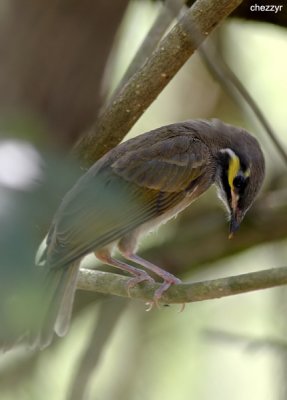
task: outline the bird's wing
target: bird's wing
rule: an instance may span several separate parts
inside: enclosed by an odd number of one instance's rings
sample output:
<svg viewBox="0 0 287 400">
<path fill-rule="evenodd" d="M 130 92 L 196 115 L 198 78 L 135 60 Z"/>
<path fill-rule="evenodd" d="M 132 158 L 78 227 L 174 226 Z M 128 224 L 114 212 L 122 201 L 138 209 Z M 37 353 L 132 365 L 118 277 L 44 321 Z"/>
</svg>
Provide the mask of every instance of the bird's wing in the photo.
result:
<svg viewBox="0 0 287 400">
<path fill-rule="evenodd" d="M 179 203 L 202 175 L 208 166 L 210 158 L 207 147 L 201 142 L 190 135 L 184 135 L 176 138 L 164 140 L 153 145 L 145 146 L 135 151 L 126 151 L 107 167 L 101 169 L 95 174 L 89 172 L 83 176 L 65 198 L 56 215 L 54 224 L 49 236 L 48 256 L 50 266 L 65 265 L 99 248 L 106 246 L 146 222 L 159 216 Z"/>
<path fill-rule="evenodd" d="M 179 192 L 185 190 L 192 181 L 201 175 L 209 160 L 209 155 L 207 147 L 202 142 L 190 135 L 182 135 L 175 138 L 169 138 L 165 140 L 146 147 L 124 153 L 123 155 L 112 164 L 112 168 L 115 173 L 129 182 L 133 182 L 140 187 L 152 189 L 163 192 Z"/>
</svg>

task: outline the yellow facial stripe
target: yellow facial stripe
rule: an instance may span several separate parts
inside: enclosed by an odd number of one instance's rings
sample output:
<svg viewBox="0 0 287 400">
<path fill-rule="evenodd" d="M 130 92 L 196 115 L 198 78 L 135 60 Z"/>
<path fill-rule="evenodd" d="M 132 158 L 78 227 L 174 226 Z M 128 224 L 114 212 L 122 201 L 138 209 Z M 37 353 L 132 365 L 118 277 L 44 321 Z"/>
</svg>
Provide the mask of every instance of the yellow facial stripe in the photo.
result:
<svg viewBox="0 0 287 400">
<path fill-rule="evenodd" d="M 240 169 L 240 161 L 238 157 L 236 156 L 234 152 L 233 151 L 231 155 L 230 153 L 230 158 L 228 170 L 228 181 L 230 186 L 232 190 L 234 190 L 233 181 L 235 177 L 238 173 Z"/>
</svg>

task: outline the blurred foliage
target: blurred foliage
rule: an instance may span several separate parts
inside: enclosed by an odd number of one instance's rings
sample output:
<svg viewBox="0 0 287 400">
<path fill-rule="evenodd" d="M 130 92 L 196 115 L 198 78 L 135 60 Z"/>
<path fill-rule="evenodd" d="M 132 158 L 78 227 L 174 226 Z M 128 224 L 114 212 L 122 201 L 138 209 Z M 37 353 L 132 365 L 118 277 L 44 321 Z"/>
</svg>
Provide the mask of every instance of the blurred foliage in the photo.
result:
<svg viewBox="0 0 287 400">
<path fill-rule="evenodd" d="M 79 169 L 68 160 L 51 150 L 43 152 L 32 145 L 34 133 L 31 129 L 31 138 L 25 132 L 25 123 L 22 123 L 21 140 L 14 127 L 15 136 L 9 135 L 9 140 L 6 132 L 5 137 L 0 140 L 0 191 L 1 195 L 0 208 L 0 224 L 3 228 L 0 232 L 0 255 L 1 265 L 0 296 L 0 318 L 2 322 L 0 334 L 1 342 L 12 342 L 21 333 L 25 332 L 25 327 L 31 325 L 31 320 L 35 322 L 41 313 L 39 298 L 41 294 L 41 276 L 35 268 L 35 255 L 41 239 L 45 236 L 53 215 L 61 198 L 74 181 L 79 175 Z"/>
<path fill-rule="evenodd" d="M 262 346 L 256 352 L 248 347 L 248 337 L 260 343 L 284 343 L 286 335 L 286 291 L 282 288 L 220 300 L 188 305 L 183 313 L 177 313 L 177 306 L 145 313 L 143 304 L 129 301 L 129 307 L 121 306 L 122 299 L 112 298 L 79 292 L 75 306 L 75 316 L 71 330 L 65 339 L 56 340 L 51 347 L 40 353 L 32 353 L 21 348 L 0 356 L 0 400 L 27 399 L 43 400 L 73 398 L 73 388 L 83 383 L 82 371 L 87 367 L 85 356 L 91 355 L 84 399 L 100 398 L 114 400 L 159 399 L 235 399 L 284 399 L 285 377 L 278 372 L 286 370 L 286 352 L 283 346 Z M 65 150 L 95 117 L 102 101 L 97 98 L 90 104 L 92 96 L 98 97 L 103 83 L 103 71 L 116 29 L 121 20 L 125 2 L 116 10 L 111 24 L 103 1 L 94 3 L 86 0 L 74 14 L 65 8 L 61 11 L 70 18 L 60 20 L 66 42 L 74 52 L 75 40 L 79 50 L 86 36 L 77 42 L 77 33 L 86 24 L 89 45 L 76 55 L 81 62 L 69 65 L 80 83 L 76 88 L 64 85 L 67 69 L 57 76 L 58 61 L 66 55 L 48 59 L 47 74 L 42 76 L 43 63 L 39 63 L 35 82 L 31 73 L 25 93 L 18 74 L 10 86 L 2 86 L 0 114 L 0 147 L 9 144 L 21 153 L 22 159 L 11 152 L 6 163 L 0 159 L 0 338 L 9 341 L 40 312 L 37 301 L 40 289 L 34 263 L 35 252 L 45 236 L 53 215 L 62 197 L 81 172 Z M 143 246 L 149 257 L 179 274 L 184 271 L 185 279 L 197 280 L 284 265 L 287 259 L 286 235 L 279 218 L 265 231 L 266 243 L 237 248 L 228 242 L 224 230 L 224 213 L 214 207 L 213 219 L 205 218 L 215 200 L 215 194 L 211 192 L 198 201 L 194 207 L 147 239 Z M 279 212 L 286 213 L 286 170 L 263 132 L 259 128 L 243 103 L 241 111 L 208 73 L 198 57 L 194 55 L 135 126 L 129 135 L 135 135 L 158 126 L 190 118 L 218 117 L 243 126 L 256 133 L 263 145 L 267 160 L 268 175 L 265 187 L 266 196 L 275 188 L 277 194 L 270 207 L 281 201 Z M 218 32 L 219 49 L 263 109 L 282 140 L 286 145 L 285 111 L 287 52 L 286 30 L 275 26 L 250 22 L 232 21 Z M 110 65 L 105 74 L 105 87 L 114 87 L 159 9 L 157 4 L 135 2 L 129 6 L 110 56 Z M 252 242 L 258 228 L 256 208 L 263 204 L 260 198 L 255 206 L 247 227 L 238 233 L 238 241 Z M 104 22 L 100 27 L 105 33 L 95 32 L 88 24 L 94 24 L 93 17 L 86 21 L 92 3 L 96 4 L 92 9 Z M 8 59 L 14 60 L 16 38 L 23 32 L 24 21 L 31 23 L 26 13 L 20 30 L 15 29 Z M 15 75 L 31 65 L 31 60 L 19 53 L 17 57 L 23 64 L 15 66 Z M 95 72 L 91 66 L 89 75 L 84 66 L 92 60 L 96 65 L 99 60 L 103 68 Z M 13 25 L 23 10 L 19 2 L 14 2 Z M 47 43 L 40 40 L 33 48 L 47 51 Z M 0 12 L 9 15 L 11 5 L 7 2 Z M 37 174 L 27 174 L 27 165 L 35 166 Z M 21 175 L 16 184 L 3 177 Z M 214 254 L 212 264 L 207 265 L 205 254 Z M 244 341 L 230 341 L 234 335 L 244 336 Z M 45 18 L 47 39 L 52 27 Z M 65 37 L 64 31 L 72 26 L 73 35 Z M 33 13 L 37 27 L 43 20 Z M 42 78 L 44 92 L 36 91 Z M 206 331 L 219 332 L 218 336 L 206 335 Z M 33 297 L 35 308 L 26 307 Z M 27 0 L 25 6 L 33 7 L 33 0 Z M 82 117 L 89 102 L 88 117 Z M 49 89 L 49 78 L 53 83 L 55 91 Z M 28 89 L 33 89 L 39 94 L 34 97 Z M 52 47 L 58 43 L 52 34 Z M 13 77 L 13 67 L 6 76 Z M 192 239 L 197 255 L 189 243 Z M 55 10 L 47 6 L 53 17 Z M 28 39 L 24 34 L 21 46 Z M 19 168 L 12 168 L 9 159 Z M 77 22 L 77 15 L 81 15 L 81 22 Z M 223 232 L 218 236 L 218 225 Z M 276 237 L 274 231 L 283 233 Z M 77 87 L 84 88 L 79 94 Z"/>
</svg>

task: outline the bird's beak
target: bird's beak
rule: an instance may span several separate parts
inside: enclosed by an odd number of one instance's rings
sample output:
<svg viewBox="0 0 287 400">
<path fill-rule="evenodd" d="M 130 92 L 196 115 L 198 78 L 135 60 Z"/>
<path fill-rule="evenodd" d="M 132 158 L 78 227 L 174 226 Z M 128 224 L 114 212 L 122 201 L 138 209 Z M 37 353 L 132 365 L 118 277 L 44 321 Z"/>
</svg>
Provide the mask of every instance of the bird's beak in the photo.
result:
<svg viewBox="0 0 287 400">
<path fill-rule="evenodd" d="M 229 235 L 229 239 L 232 239 L 234 235 L 235 232 L 239 229 L 240 225 L 241 222 L 243 218 L 243 214 L 238 210 L 234 210 L 232 213 L 230 222 Z"/>
<path fill-rule="evenodd" d="M 229 237 L 227 238 L 232 239 L 233 237 L 235 232 L 238 230 L 243 217 L 241 212 L 238 209 L 238 201 L 239 197 L 232 189 L 231 194 L 231 216 L 229 232 Z"/>
</svg>

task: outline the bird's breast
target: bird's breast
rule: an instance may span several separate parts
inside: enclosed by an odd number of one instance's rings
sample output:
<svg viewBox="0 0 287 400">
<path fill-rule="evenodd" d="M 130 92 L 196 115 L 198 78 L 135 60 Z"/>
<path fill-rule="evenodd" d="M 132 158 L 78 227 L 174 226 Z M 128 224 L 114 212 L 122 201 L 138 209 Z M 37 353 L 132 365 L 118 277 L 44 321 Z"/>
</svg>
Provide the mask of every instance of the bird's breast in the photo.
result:
<svg viewBox="0 0 287 400">
<path fill-rule="evenodd" d="M 199 186 L 195 186 L 192 191 L 186 193 L 185 197 L 177 204 L 173 207 L 166 211 L 162 214 L 143 224 L 134 230 L 132 234 L 138 237 L 145 235 L 154 231 L 158 229 L 161 225 L 167 223 L 170 219 L 174 218 L 182 211 L 186 208 L 195 200 L 201 195 L 202 191 L 199 190 Z"/>
</svg>

